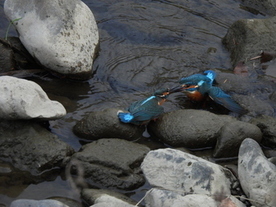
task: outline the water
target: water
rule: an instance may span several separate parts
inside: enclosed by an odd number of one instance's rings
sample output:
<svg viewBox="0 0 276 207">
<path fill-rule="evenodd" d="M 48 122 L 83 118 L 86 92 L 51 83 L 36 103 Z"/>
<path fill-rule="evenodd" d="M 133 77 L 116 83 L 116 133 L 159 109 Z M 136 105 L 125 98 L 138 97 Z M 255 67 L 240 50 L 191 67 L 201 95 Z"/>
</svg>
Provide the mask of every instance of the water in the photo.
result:
<svg viewBox="0 0 276 207">
<path fill-rule="evenodd" d="M 49 75 L 38 76 L 31 79 L 39 83 L 48 94 L 50 98 L 58 100 L 66 107 L 68 114 L 62 119 L 49 122 L 52 132 L 58 135 L 60 139 L 68 143 L 76 150 L 80 148 L 83 141 L 72 133 L 72 128 L 78 120 L 91 111 L 100 110 L 111 107 L 117 107 L 126 108 L 130 103 L 144 98 L 149 95 L 157 88 L 173 86 L 182 77 L 208 69 L 214 69 L 227 70 L 231 68 L 229 54 L 223 46 L 221 41 L 230 25 L 238 19 L 251 18 L 265 18 L 261 15 L 250 13 L 236 0 L 177 0 L 171 1 L 167 0 L 123 0 L 119 1 L 109 0 L 84 0 L 94 14 L 99 28 L 100 40 L 100 52 L 93 65 L 94 75 L 89 81 L 75 81 L 58 79 Z M 49 181 L 36 185 L 14 186 L 9 189 L 0 189 L 0 203 L 7 205 L 13 200 L 20 198 L 42 199 L 54 196 L 47 186 L 54 186 L 58 191 L 57 195 L 79 200 L 70 196 L 72 192 L 64 179 L 58 177 L 55 181 Z M 179 97 L 172 95 L 165 106 L 167 111 L 178 109 L 184 107 Z M 0 35 L 4 38 L 8 22 L 3 13 L 3 0 L 0 4 Z M 143 186 L 140 190 L 128 193 L 138 202 L 147 186 Z M 9 35 L 17 35 L 12 28 Z M 148 142 L 150 146 L 154 142 Z"/>
</svg>

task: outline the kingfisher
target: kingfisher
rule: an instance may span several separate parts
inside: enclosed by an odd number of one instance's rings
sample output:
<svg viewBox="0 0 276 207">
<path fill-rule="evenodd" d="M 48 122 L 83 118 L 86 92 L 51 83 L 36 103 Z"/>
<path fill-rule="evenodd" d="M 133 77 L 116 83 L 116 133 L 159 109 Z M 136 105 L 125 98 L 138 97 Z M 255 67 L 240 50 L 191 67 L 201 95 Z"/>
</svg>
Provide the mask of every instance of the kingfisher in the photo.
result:
<svg viewBox="0 0 276 207">
<path fill-rule="evenodd" d="M 119 120 L 124 123 L 130 123 L 136 125 L 140 125 L 147 124 L 149 121 L 157 119 L 163 112 L 164 114 L 164 109 L 162 105 L 166 100 L 169 94 L 180 91 L 182 90 L 182 86 L 176 86 L 178 87 L 163 89 L 159 89 L 155 91 L 153 95 L 147 98 L 133 103 L 128 107 L 127 112 L 118 111 L 117 115 L 118 115 Z"/>
<path fill-rule="evenodd" d="M 196 74 L 183 78 L 179 81 L 182 85 L 182 89 L 189 99 L 197 102 L 205 100 L 207 96 L 213 100 L 213 101 L 223 106 L 229 110 L 235 112 L 239 114 L 241 114 L 245 113 L 245 110 L 237 103 L 232 99 L 230 95 L 226 94 L 222 89 L 213 85 L 214 82 L 216 77 L 216 73 L 212 70 L 203 71 L 205 75 L 201 74 Z"/>
</svg>

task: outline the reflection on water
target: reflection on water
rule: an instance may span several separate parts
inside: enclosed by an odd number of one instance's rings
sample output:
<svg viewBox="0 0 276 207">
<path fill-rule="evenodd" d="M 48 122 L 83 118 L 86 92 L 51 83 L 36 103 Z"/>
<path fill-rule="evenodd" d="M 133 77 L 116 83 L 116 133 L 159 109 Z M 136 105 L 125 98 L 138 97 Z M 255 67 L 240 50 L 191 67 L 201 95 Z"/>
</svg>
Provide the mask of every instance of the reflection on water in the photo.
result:
<svg viewBox="0 0 276 207">
<path fill-rule="evenodd" d="M 52 132 L 56 134 L 64 141 L 68 143 L 77 150 L 81 147 L 79 138 L 72 133 L 72 128 L 76 122 L 89 112 L 111 107 L 120 107 L 125 108 L 131 103 L 151 94 L 157 88 L 173 86 L 181 77 L 209 69 L 216 68 L 222 70 L 226 70 L 230 68 L 229 54 L 221 44 L 221 40 L 226 33 L 229 26 L 238 19 L 251 18 L 262 18 L 262 17 L 241 9 L 239 2 L 235 0 L 197 0 L 189 1 L 177 0 L 173 1 L 161 0 L 123 0 L 119 1 L 109 0 L 84 0 L 93 12 L 99 27 L 100 39 L 100 52 L 94 64 L 95 75 L 88 81 L 82 82 L 58 79 L 51 76 L 31 78 L 40 84 L 52 99 L 59 100 L 66 107 L 68 114 L 62 119 L 50 122 Z M 177 109 L 181 107 L 177 96 L 171 96 L 165 106 L 166 111 Z M 0 2 L 0 22 L 1 26 L 0 35 L 4 36 L 8 23 L 3 14 L 3 1 Z M 22 190 L 22 194 L 7 200 L 6 205 L 12 200 L 23 196 L 26 190 Z M 10 197 L 1 189 L 0 200 L 5 197 Z M 46 190 L 42 197 L 35 198 L 49 197 Z M 16 34 L 13 29 L 10 34 Z M 53 181 L 54 184 L 61 181 Z"/>
</svg>

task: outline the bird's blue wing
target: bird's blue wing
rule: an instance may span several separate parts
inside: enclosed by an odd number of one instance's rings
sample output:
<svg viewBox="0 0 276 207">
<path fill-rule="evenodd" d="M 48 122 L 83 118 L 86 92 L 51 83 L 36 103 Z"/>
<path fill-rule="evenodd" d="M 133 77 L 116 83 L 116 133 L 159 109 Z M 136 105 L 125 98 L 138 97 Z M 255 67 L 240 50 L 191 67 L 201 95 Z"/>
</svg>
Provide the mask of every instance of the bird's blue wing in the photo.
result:
<svg viewBox="0 0 276 207">
<path fill-rule="evenodd" d="M 197 85 L 199 81 L 211 82 L 211 79 L 206 76 L 207 75 L 199 74 L 196 74 L 186 77 L 180 79 L 179 83 L 182 84 L 193 85 Z"/>
<path fill-rule="evenodd" d="M 215 71 L 210 70 L 206 70 L 205 72 L 204 70 L 204 73 L 206 76 L 207 77 L 211 80 L 210 83 L 211 85 L 213 83 L 217 75 Z"/>
<path fill-rule="evenodd" d="M 237 113 L 241 114 L 245 113 L 245 110 L 237 103 L 232 99 L 230 95 L 227 94 L 219 88 L 217 87 L 211 87 L 208 92 L 209 97 L 217 103 L 220 104 L 229 110 Z"/>
</svg>

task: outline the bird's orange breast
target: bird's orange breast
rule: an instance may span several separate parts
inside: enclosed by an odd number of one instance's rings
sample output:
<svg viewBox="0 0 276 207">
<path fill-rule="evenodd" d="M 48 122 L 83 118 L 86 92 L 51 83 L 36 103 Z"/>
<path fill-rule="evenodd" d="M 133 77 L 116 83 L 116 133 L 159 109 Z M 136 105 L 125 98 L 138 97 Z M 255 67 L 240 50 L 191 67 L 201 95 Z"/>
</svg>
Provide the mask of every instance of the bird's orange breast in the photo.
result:
<svg viewBox="0 0 276 207">
<path fill-rule="evenodd" d="M 186 94 L 189 99 L 193 101 L 201 101 L 205 98 L 204 97 L 200 92 L 196 91 L 191 91 L 193 92 L 187 92 Z"/>
</svg>

